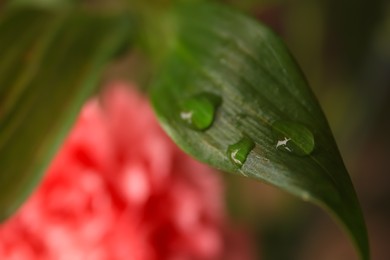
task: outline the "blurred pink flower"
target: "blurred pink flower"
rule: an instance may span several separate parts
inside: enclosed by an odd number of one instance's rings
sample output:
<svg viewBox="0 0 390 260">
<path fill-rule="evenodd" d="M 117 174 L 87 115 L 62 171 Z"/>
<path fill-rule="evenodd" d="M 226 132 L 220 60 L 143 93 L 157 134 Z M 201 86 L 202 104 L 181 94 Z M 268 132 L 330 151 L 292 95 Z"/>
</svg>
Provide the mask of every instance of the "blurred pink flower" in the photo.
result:
<svg viewBox="0 0 390 260">
<path fill-rule="evenodd" d="M 50 167 L 46 176 L 37 190 L 13 217 L 0 226 L 0 259 L 17 260 L 43 259 L 70 260 L 112 260 L 121 259 L 142 260 L 165 259 L 173 260 L 210 259 L 224 259 L 239 260 L 252 259 L 247 238 L 228 227 L 223 207 L 223 193 L 221 181 L 218 175 L 207 167 L 195 161 L 176 148 L 159 127 L 147 101 L 132 88 L 122 83 L 115 83 L 109 87 L 100 100 L 96 98 L 88 102 L 84 107 L 74 128 Z"/>
</svg>

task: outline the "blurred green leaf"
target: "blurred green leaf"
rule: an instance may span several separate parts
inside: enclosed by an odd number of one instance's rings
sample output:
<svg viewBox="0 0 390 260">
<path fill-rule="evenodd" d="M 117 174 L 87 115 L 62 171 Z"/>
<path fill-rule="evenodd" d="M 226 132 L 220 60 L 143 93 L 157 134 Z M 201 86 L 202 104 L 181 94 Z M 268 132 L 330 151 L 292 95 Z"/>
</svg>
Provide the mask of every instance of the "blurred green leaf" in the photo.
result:
<svg viewBox="0 0 390 260">
<path fill-rule="evenodd" d="M 307 201 L 315 203 L 323 207 L 340 221 L 349 233 L 360 251 L 362 259 L 369 260 L 369 250 L 365 225 L 354 189 L 324 115 L 318 103 L 300 70 L 279 38 L 258 22 L 227 8 L 212 4 L 178 5 L 170 11 L 159 21 L 162 26 L 161 32 L 169 39 L 160 46 L 168 46 L 168 50 L 160 51 L 167 57 L 161 65 L 161 70 L 152 86 L 151 95 L 155 110 L 164 128 L 183 150 L 200 160 L 222 170 L 240 174 L 272 184 Z"/>
<path fill-rule="evenodd" d="M 128 28 L 127 19 L 121 16 L 107 16 L 78 11 L 60 14 L 38 9 L 12 9 L 3 14 L 0 18 L 0 161 L 0 216 L 3 220 L 15 211 L 31 192 L 40 179 L 48 164 L 73 122 L 81 106 L 97 85 L 97 81 L 104 65 L 120 46 L 128 35 Z"/>
</svg>

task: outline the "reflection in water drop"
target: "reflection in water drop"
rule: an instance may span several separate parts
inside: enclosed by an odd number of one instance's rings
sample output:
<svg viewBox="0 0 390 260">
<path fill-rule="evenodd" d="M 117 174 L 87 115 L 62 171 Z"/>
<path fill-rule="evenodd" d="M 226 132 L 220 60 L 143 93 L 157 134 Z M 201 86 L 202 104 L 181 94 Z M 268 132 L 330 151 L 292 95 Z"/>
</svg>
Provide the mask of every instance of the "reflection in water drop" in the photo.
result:
<svg viewBox="0 0 390 260">
<path fill-rule="evenodd" d="M 181 120 L 189 127 L 196 130 L 205 130 L 211 126 L 214 120 L 215 114 L 217 109 L 221 103 L 221 98 L 214 94 L 206 92 L 201 93 L 185 100 L 180 106 L 181 109 L 179 115 Z"/>
<path fill-rule="evenodd" d="M 314 137 L 311 131 L 307 128 L 301 124 L 289 121 L 275 121 L 272 125 L 274 132 L 274 137 L 276 145 L 276 149 L 293 154 L 297 155 L 302 156 L 310 155 L 314 149 L 315 145 Z"/>
<path fill-rule="evenodd" d="M 227 152 L 228 156 L 232 163 L 234 163 L 236 166 L 241 167 L 245 162 L 250 151 L 254 148 L 255 144 L 253 140 L 248 137 L 243 137 L 240 141 L 236 143 L 229 146 L 227 150 Z"/>
<path fill-rule="evenodd" d="M 192 124 L 192 121 L 193 111 L 190 111 L 186 112 L 182 111 L 180 114 L 180 117 L 181 119 L 189 124 Z"/>
<path fill-rule="evenodd" d="M 276 148 L 280 149 L 284 149 L 290 152 L 293 151 L 287 146 L 287 142 L 292 140 L 286 137 L 282 140 L 277 141 Z"/>
</svg>

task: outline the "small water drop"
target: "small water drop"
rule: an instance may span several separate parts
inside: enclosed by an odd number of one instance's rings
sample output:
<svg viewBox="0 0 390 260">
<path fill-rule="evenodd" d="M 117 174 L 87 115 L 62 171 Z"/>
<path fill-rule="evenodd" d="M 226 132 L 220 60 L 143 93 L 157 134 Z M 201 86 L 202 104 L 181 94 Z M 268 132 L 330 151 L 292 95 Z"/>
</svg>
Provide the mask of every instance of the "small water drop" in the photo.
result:
<svg viewBox="0 0 390 260">
<path fill-rule="evenodd" d="M 272 125 L 274 132 L 275 145 L 276 149 L 293 154 L 300 156 L 305 156 L 311 154 L 315 146 L 315 142 L 314 137 L 311 131 L 303 125 L 301 124 L 289 121 L 284 121 L 275 121 Z"/>
<path fill-rule="evenodd" d="M 189 127 L 196 130 L 205 130 L 211 126 L 214 120 L 215 114 L 217 109 L 221 103 L 221 98 L 214 94 L 207 92 L 203 92 L 185 100 L 181 105 L 181 109 L 179 115 L 181 120 Z"/>
<path fill-rule="evenodd" d="M 245 136 L 236 143 L 229 146 L 227 150 L 227 152 L 228 156 L 232 163 L 239 167 L 242 167 L 245 162 L 250 151 L 254 148 L 255 144 L 253 140 L 248 137 Z"/>
</svg>

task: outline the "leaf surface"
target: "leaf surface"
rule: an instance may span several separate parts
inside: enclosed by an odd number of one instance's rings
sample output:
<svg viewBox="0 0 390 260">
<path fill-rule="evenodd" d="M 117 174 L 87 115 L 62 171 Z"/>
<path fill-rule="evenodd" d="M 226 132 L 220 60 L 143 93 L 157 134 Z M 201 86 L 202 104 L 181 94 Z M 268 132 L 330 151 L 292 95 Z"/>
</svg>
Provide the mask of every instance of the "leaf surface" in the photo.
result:
<svg viewBox="0 0 390 260">
<path fill-rule="evenodd" d="M 236 173 L 269 183 L 303 199 L 320 205 L 339 220 L 349 233 L 360 251 L 362 259 L 369 259 L 369 251 L 366 230 L 360 207 L 351 181 L 341 157 L 326 119 L 304 76 L 281 40 L 266 27 L 251 19 L 228 8 L 213 4 L 188 4 L 174 7 L 163 19 L 161 31 L 170 37 L 164 46 L 169 46 L 164 52 L 166 58 L 160 67 L 160 72 L 152 85 L 151 96 L 156 113 L 165 130 L 182 149 L 199 160 L 224 171 Z"/>
</svg>

